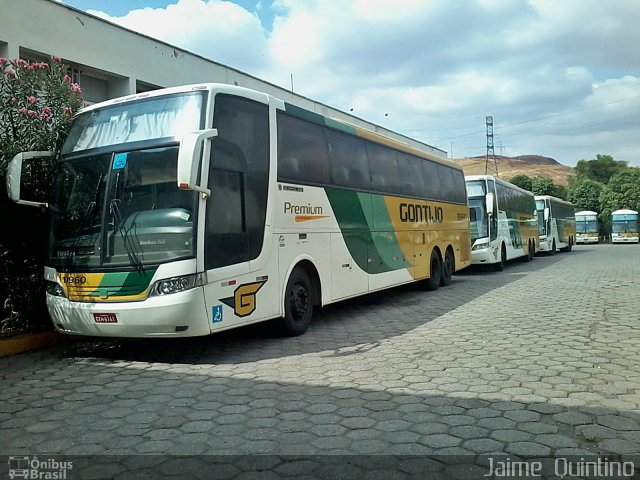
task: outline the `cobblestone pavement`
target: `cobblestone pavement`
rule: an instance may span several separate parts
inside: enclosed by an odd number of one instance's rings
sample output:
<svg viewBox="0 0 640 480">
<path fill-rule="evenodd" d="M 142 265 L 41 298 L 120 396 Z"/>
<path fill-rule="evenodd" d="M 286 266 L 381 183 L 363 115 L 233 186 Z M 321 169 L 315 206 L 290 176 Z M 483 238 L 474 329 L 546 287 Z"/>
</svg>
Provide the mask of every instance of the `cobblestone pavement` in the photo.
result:
<svg viewBox="0 0 640 480">
<path fill-rule="evenodd" d="M 106 454 L 237 455 L 270 454 L 252 460 L 266 462 L 261 468 L 291 475 L 311 472 L 309 465 L 278 464 L 275 456 L 356 455 L 349 465 L 357 470 L 359 457 L 383 473 L 394 456 L 504 454 L 516 457 L 611 454 L 622 461 L 640 453 L 640 247 L 628 245 L 575 246 L 573 252 L 537 258 L 531 263 L 513 262 L 501 273 L 472 269 L 455 276 L 452 285 L 431 293 L 407 286 L 326 307 L 316 315 L 311 330 L 299 338 L 280 338 L 272 334 L 269 323 L 202 338 L 178 340 L 84 342 L 0 359 L 0 455 L 83 455 Z M 118 477 L 123 467 L 87 474 L 84 478 Z M 457 478 L 481 478 L 473 467 L 456 472 Z M 243 471 L 231 465 L 220 478 Z M 413 468 L 405 461 L 405 474 Z"/>
</svg>

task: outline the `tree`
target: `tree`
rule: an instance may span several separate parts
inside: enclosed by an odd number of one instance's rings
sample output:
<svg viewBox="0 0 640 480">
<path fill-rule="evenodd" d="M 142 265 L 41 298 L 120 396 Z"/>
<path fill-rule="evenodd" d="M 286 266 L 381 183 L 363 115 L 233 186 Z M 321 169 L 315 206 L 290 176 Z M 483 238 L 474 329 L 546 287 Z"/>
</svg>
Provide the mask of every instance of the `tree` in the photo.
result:
<svg viewBox="0 0 640 480">
<path fill-rule="evenodd" d="M 608 183 L 610 178 L 618 171 L 627 167 L 627 161 L 615 161 L 612 156 L 598 154 L 594 160 L 579 160 L 575 168 L 577 177 L 584 177 L 604 184 Z"/>
<path fill-rule="evenodd" d="M 536 195 L 549 195 L 554 196 L 561 199 L 566 199 L 567 195 L 566 187 L 560 185 L 556 185 L 550 178 L 541 176 L 537 176 L 532 179 L 532 185 L 531 191 Z"/>
<path fill-rule="evenodd" d="M 7 165 L 17 153 L 24 151 L 51 151 L 58 155 L 69 130 L 72 118 L 83 103 L 79 86 L 73 82 L 66 73 L 67 67 L 55 56 L 51 62 L 28 62 L 21 59 L 11 61 L 0 57 L 0 175 L 5 178 Z M 3 213 L 3 222 L 7 227 L 0 234 L 0 334 L 51 329 L 44 301 L 44 282 L 42 274 L 46 251 L 47 227 L 48 221 L 46 213 L 35 208 L 15 205 L 4 192 L 0 197 L 0 208 Z M 49 193 L 54 162 L 51 158 L 47 161 L 34 161 L 24 166 L 23 184 L 39 198 L 46 198 Z"/>
<path fill-rule="evenodd" d="M 640 168 L 627 167 L 613 175 L 607 185 L 603 188 L 600 196 L 600 200 L 603 210 L 610 212 L 619 209 L 625 208 L 640 211 Z"/>
<path fill-rule="evenodd" d="M 532 191 L 532 178 L 528 176 L 523 174 L 519 174 L 511 178 L 509 181 L 513 184 L 528 191 Z"/>
<path fill-rule="evenodd" d="M 568 199 L 574 204 L 577 211 L 582 210 L 587 210 L 599 212 L 601 210 L 600 197 L 604 184 L 585 177 L 578 177 L 576 181 L 571 184 L 568 195 Z"/>
</svg>

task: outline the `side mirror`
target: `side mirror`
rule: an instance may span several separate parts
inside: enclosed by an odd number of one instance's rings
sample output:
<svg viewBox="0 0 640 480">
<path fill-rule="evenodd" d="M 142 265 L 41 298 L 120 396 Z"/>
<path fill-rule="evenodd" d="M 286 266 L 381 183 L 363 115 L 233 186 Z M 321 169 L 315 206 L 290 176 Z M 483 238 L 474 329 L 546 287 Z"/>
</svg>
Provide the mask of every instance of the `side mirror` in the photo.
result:
<svg viewBox="0 0 640 480">
<path fill-rule="evenodd" d="M 197 191 L 203 193 L 207 196 L 211 194 L 211 190 L 197 185 L 198 173 L 202 163 L 202 156 L 203 146 L 205 141 L 218 135 L 217 129 L 206 129 L 186 134 L 182 137 L 179 149 L 177 171 L 177 186 L 182 189 Z"/>
<path fill-rule="evenodd" d="M 492 193 L 487 193 L 485 198 L 486 204 L 486 210 L 489 216 L 494 214 L 494 194 Z"/>
<path fill-rule="evenodd" d="M 55 153 L 48 151 L 32 151 L 30 152 L 23 152 L 18 154 L 12 159 L 7 168 L 6 180 L 7 192 L 10 199 L 17 204 L 38 207 L 48 208 L 48 204 L 45 202 L 40 202 L 24 200 L 20 199 L 20 195 L 22 174 L 22 169 L 23 161 L 36 158 L 52 157 Z"/>
<path fill-rule="evenodd" d="M 544 220 L 547 221 L 549 220 L 550 212 L 550 211 L 549 207 L 545 207 L 544 212 Z"/>
</svg>

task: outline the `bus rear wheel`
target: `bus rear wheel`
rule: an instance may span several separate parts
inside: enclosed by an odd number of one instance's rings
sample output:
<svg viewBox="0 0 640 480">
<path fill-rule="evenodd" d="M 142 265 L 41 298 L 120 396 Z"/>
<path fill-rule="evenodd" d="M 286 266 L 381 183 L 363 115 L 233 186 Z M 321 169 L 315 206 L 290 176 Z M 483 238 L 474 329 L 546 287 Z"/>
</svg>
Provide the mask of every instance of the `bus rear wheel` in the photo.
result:
<svg viewBox="0 0 640 480">
<path fill-rule="evenodd" d="M 452 251 L 447 249 L 444 260 L 442 264 L 442 270 L 441 275 L 440 286 L 448 286 L 451 284 L 452 278 L 455 268 L 455 260 Z"/>
<path fill-rule="evenodd" d="M 529 262 L 533 260 L 535 252 L 534 245 L 535 244 L 531 241 L 529 241 L 528 244 L 528 250 L 527 254 L 525 258 L 525 261 Z"/>
<path fill-rule="evenodd" d="M 301 268 L 295 268 L 288 281 L 285 293 L 284 310 L 284 315 L 281 320 L 281 326 L 284 334 L 288 336 L 297 336 L 306 332 L 310 325 L 313 312 L 313 292 L 310 279 L 306 272 Z"/>
<path fill-rule="evenodd" d="M 426 290 L 433 291 L 438 289 L 442 280 L 442 263 L 438 251 L 434 249 L 431 254 L 430 261 L 430 277 L 423 281 L 423 285 Z"/>
</svg>

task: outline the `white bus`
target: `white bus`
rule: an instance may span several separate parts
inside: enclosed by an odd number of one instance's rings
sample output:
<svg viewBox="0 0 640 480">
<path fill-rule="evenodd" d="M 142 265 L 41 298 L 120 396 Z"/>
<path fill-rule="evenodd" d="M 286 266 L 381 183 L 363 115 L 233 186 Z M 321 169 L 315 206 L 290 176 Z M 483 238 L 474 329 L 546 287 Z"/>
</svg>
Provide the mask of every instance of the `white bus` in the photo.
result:
<svg viewBox="0 0 640 480">
<path fill-rule="evenodd" d="M 20 200 L 21 161 L 39 155 L 36 151 L 17 155 L 8 169 L 8 186 L 12 200 L 48 207 L 52 217 L 46 278 L 48 311 L 58 332 L 99 336 L 154 337 L 203 335 L 278 317 L 285 334 L 298 335 L 307 330 L 315 306 L 418 280 L 430 290 L 449 284 L 453 273 L 470 263 L 469 218 L 463 171 L 458 166 L 409 146 L 298 107 L 260 92 L 223 84 L 206 84 L 154 91 L 92 105 L 77 115 L 58 161 L 54 196 L 50 205 Z"/>
<path fill-rule="evenodd" d="M 535 254 L 538 243 L 538 231 L 534 195 L 530 192 L 510 183 L 488 175 L 465 176 L 470 210 L 472 249 L 471 256 L 472 264 L 492 264 L 497 271 L 503 270 L 506 261 L 523 256 L 529 262 Z"/>
<path fill-rule="evenodd" d="M 583 211 L 575 212 L 576 232 L 576 244 L 599 243 L 599 224 L 597 212 L 585 210 Z"/>
<path fill-rule="evenodd" d="M 640 243 L 639 223 L 638 212 L 630 209 L 620 209 L 611 213 L 611 239 L 612 243 Z"/>
<path fill-rule="evenodd" d="M 571 251 L 572 247 L 575 243 L 576 233 L 575 209 L 572 203 L 563 200 L 549 195 L 536 195 L 535 198 L 538 217 L 538 222 L 540 237 L 539 251 L 543 253 L 549 253 L 554 256 L 558 249 L 565 251 Z"/>
</svg>

